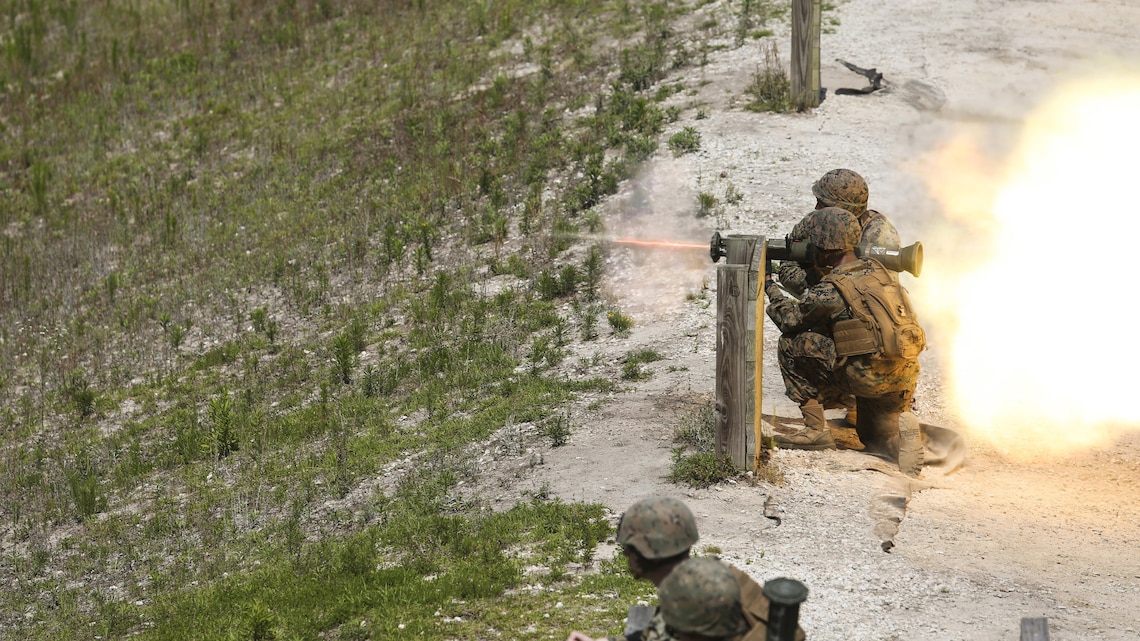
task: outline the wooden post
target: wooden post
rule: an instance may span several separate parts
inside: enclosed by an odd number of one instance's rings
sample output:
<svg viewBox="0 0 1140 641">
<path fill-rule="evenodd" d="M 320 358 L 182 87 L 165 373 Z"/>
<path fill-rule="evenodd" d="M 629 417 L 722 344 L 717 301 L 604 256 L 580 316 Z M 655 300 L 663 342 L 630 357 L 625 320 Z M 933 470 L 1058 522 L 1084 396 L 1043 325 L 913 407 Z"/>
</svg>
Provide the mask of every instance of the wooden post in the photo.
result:
<svg viewBox="0 0 1140 641">
<path fill-rule="evenodd" d="M 817 107 L 820 99 L 820 52 L 821 6 L 820 0 L 792 0 L 792 30 L 791 75 L 790 81 L 792 95 L 800 111 Z"/>
<path fill-rule="evenodd" d="M 748 448 L 756 413 L 754 391 L 755 383 L 756 335 L 755 298 L 757 287 L 752 263 L 757 236 L 730 235 L 725 237 L 726 264 L 718 266 L 717 297 L 718 301 L 716 387 L 716 421 L 715 450 L 718 456 L 729 455 L 738 468 L 746 470 L 749 464 Z"/>
<path fill-rule="evenodd" d="M 760 235 L 753 269 L 750 275 L 755 277 L 756 281 L 754 285 L 750 282 L 750 290 L 755 296 L 752 313 L 754 342 L 752 351 L 753 369 L 751 378 L 754 395 L 750 420 L 753 430 L 750 448 L 753 453 L 753 471 L 759 474 L 762 446 L 762 414 L 763 400 L 762 387 L 763 383 L 762 369 L 764 345 L 763 336 L 763 325 L 765 298 L 763 290 L 764 284 L 763 272 L 766 262 L 766 238 Z"/>
<path fill-rule="evenodd" d="M 1048 641 L 1049 637 L 1047 619 L 1045 618 L 1021 618 L 1021 626 L 1020 641 Z"/>
</svg>

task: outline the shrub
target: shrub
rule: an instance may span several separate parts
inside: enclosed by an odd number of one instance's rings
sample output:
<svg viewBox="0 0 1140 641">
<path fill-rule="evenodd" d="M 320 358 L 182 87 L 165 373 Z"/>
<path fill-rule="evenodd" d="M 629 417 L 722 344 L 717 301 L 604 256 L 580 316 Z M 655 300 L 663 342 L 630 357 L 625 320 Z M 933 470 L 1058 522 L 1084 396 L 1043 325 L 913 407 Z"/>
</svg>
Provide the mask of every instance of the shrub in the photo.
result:
<svg viewBox="0 0 1140 641">
<path fill-rule="evenodd" d="M 556 415 L 546 420 L 542 427 L 542 432 L 550 441 L 552 447 L 560 447 L 566 445 L 569 441 L 571 430 L 569 418 L 564 415 Z"/>
<path fill-rule="evenodd" d="M 607 314 L 607 319 L 611 328 L 615 334 L 622 335 L 627 335 L 634 324 L 633 318 L 618 311 L 612 311 Z"/>
</svg>

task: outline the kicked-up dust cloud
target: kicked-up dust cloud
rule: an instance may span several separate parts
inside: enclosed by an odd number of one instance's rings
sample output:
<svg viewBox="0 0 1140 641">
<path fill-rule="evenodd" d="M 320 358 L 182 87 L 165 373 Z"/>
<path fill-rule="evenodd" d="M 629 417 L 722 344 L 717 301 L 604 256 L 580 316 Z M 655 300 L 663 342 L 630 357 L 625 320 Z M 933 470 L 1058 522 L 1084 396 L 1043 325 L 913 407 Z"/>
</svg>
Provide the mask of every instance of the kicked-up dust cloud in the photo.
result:
<svg viewBox="0 0 1140 641">
<path fill-rule="evenodd" d="M 1136 376 L 1132 368 L 1140 361 L 1140 342 L 1133 333 L 1136 312 L 1131 275 L 1135 273 L 1140 239 L 1140 159 L 1140 69 L 1117 69 L 1112 73 L 1099 72 L 1063 81 L 1026 117 L 1011 148 L 999 157 L 985 150 L 990 144 L 985 126 L 962 132 L 928 157 L 923 165 L 924 180 L 943 208 L 939 226 L 924 232 L 926 260 L 923 276 L 910 288 L 944 357 L 952 402 L 965 426 L 1011 456 L 1068 455 L 1084 448 L 1108 446 L 1122 431 L 1140 429 L 1140 406 L 1134 402 Z"/>
<path fill-rule="evenodd" d="M 696 194 L 686 186 L 688 179 L 675 164 L 664 162 L 645 165 L 628 190 L 612 200 L 611 207 L 617 209 L 608 217 L 612 221 L 605 233 L 610 249 L 609 288 L 622 310 L 634 315 L 635 320 L 680 309 L 690 296 L 704 291 L 712 266 L 708 248 L 714 224 L 709 218 L 696 218 L 697 202 Z"/>
</svg>

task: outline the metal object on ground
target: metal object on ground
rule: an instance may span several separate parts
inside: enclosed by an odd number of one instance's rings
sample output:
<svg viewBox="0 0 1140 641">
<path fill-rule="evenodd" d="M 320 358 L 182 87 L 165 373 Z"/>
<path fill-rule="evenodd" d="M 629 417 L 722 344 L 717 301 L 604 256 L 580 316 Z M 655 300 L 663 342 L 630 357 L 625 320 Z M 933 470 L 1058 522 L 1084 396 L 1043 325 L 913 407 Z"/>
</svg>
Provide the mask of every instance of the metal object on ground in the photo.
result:
<svg viewBox="0 0 1140 641">
<path fill-rule="evenodd" d="M 770 602 L 766 634 L 766 641 L 794 641 L 797 630 L 800 604 L 807 599 L 808 589 L 803 583 L 793 579 L 785 578 L 778 578 L 767 581 L 763 587 L 763 592 Z"/>
<path fill-rule="evenodd" d="M 1047 618 L 1041 618 L 1021 618 L 1021 624 L 1020 641 L 1049 641 Z"/>
<path fill-rule="evenodd" d="M 656 611 L 655 607 L 647 606 L 635 605 L 629 607 L 625 628 L 623 634 L 628 638 L 633 638 L 635 634 L 639 637 L 642 632 L 647 628 Z"/>
</svg>

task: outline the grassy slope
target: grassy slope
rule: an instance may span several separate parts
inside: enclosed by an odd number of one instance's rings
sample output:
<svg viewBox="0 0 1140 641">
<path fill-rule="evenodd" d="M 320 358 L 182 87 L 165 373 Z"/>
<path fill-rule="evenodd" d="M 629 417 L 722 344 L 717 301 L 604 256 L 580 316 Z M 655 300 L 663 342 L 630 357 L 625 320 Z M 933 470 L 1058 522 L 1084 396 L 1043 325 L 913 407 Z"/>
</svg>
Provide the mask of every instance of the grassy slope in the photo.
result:
<svg viewBox="0 0 1140 641">
<path fill-rule="evenodd" d="M 483 518 L 449 492 L 466 473 L 462 448 L 511 423 L 542 422 L 581 390 L 607 391 L 614 383 L 592 371 L 573 379 L 552 373 L 569 334 L 592 339 L 606 310 L 595 298 L 601 248 L 577 262 L 565 252 L 575 231 L 596 231 L 601 221 L 591 208 L 653 150 L 669 113 L 656 104 L 678 88 L 655 86 L 666 69 L 689 60 L 697 46 L 669 26 L 690 7 L 681 2 L 515 0 L 434 2 L 299 0 L 273 2 L 0 0 L 0 391 L 2 539 L 0 629 L 19 638 L 117 637 L 133 631 L 153 638 L 482 638 L 500 631 L 512 638 L 563 634 L 573 623 L 614 622 L 633 597 L 648 593 L 615 569 L 569 581 L 566 564 L 591 560 L 595 543 L 608 535 L 600 507 L 536 502 Z M 321 509 L 413 451 L 429 462 L 393 489 L 359 499 L 352 510 Z M 499 274 L 509 285 L 492 297 L 478 296 L 476 286 Z M 555 590 L 517 590 L 533 582 Z"/>
</svg>

